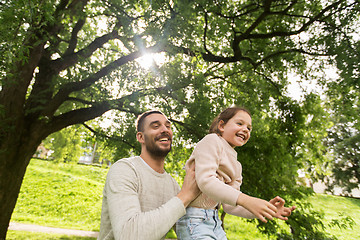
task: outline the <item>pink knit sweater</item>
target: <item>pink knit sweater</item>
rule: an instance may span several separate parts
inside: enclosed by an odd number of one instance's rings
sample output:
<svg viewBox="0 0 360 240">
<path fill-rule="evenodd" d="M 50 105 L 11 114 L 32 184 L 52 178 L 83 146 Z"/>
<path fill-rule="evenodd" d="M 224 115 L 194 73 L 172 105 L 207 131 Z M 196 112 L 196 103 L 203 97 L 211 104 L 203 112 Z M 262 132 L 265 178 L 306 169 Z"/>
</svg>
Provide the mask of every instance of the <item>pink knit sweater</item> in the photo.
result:
<svg viewBox="0 0 360 240">
<path fill-rule="evenodd" d="M 230 146 L 226 140 L 216 134 L 208 134 L 197 144 L 192 154 L 186 164 L 186 169 L 195 163 L 195 174 L 197 183 L 202 193 L 188 206 L 206 209 L 212 209 L 216 207 L 218 203 L 227 204 L 232 206 L 236 206 L 236 201 L 240 193 L 240 186 L 242 182 L 242 166 L 237 160 L 237 152 Z"/>
</svg>

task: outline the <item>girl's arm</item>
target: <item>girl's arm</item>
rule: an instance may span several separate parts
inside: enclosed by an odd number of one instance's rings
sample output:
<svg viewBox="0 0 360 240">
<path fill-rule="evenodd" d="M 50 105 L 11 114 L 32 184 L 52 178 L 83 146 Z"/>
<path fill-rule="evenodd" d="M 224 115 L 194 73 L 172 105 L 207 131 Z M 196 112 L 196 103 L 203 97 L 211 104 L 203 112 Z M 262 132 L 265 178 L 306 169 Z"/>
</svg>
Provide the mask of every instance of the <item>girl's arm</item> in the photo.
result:
<svg viewBox="0 0 360 240">
<path fill-rule="evenodd" d="M 196 181 L 198 185 L 200 190 L 207 195 L 207 196 L 215 201 L 234 206 L 236 206 L 236 202 L 238 197 L 241 192 L 237 189 L 236 189 L 220 180 L 217 175 L 217 170 L 218 172 L 220 162 L 224 157 L 223 144 L 221 139 L 215 134 L 211 134 L 204 137 L 196 146 L 193 153 L 188 162 L 190 166 L 195 160 L 195 171 Z"/>
<path fill-rule="evenodd" d="M 276 207 L 275 217 L 282 220 L 288 220 L 288 218 L 287 217 L 291 215 L 292 211 L 293 211 L 297 208 L 295 206 L 289 207 L 285 207 L 285 200 L 278 196 L 269 201 L 269 204 L 270 203 Z M 236 207 L 226 204 L 222 204 L 223 208 L 224 211 L 229 214 L 237 216 L 246 218 L 251 219 L 256 217 L 255 215 L 245 208 L 241 206 L 236 206 Z"/>
<path fill-rule="evenodd" d="M 257 217 L 245 208 L 241 206 L 233 206 L 226 204 L 222 204 L 224 212 L 225 212 L 232 215 L 245 218 L 252 219 Z"/>
</svg>

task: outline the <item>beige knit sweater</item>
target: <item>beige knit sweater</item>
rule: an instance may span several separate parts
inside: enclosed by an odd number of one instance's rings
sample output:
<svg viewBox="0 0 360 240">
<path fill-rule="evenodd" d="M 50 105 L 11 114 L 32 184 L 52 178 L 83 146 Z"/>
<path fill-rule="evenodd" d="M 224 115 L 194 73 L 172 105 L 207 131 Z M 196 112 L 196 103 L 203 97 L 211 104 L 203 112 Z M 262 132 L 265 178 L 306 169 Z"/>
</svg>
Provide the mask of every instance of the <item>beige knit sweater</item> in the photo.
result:
<svg viewBox="0 0 360 240">
<path fill-rule="evenodd" d="M 226 213 L 248 218 L 254 218 L 255 216 L 247 210 L 241 206 L 236 205 L 237 200 L 240 193 L 240 188 L 242 181 L 242 167 L 239 161 L 237 161 L 237 153 L 229 144 L 226 140 L 214 133 L 205 136 L 202 140 L 198 142 L 192 154 L 186 164 L 186 170 L 193 164 L 195 164 L 195 173 L 197 183 L 202 193 L 188 206 L 206 209 L 213 209 L 221 202 Z"/>
<path fill-rule="evenodd" d="M 150 168 L 139 156 L 120 160 L 112 165 L 108 173 L 103 193 L 103 200 L 100 231 L 98 239 L 104 240 L 110 239 L 133 240 L 156 240 L 163 239 L 167 233 L 179 218 L 185 214 L 185 209 L 181 200 L 176 196 L 180 189 L 176 181 L 168 173 L 160 174 Z"/>
</svg>

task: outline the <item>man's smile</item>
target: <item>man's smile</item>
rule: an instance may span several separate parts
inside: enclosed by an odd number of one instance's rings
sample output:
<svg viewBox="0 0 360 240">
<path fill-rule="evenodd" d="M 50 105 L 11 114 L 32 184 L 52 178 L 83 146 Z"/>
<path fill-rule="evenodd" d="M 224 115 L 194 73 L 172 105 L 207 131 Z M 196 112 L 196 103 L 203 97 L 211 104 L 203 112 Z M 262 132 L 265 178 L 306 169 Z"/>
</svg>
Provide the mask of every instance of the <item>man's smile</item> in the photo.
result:
<svg viewBox="0 0 360 240">
<path fill-rule="evenodd" d="M 155 138 L 155 141 L 158 141 L 162 143 L 166 143 L 171 142 L 172 139 L 170 138 L 172 137 L 167 134 L 163 134 Z"/>
</svg>

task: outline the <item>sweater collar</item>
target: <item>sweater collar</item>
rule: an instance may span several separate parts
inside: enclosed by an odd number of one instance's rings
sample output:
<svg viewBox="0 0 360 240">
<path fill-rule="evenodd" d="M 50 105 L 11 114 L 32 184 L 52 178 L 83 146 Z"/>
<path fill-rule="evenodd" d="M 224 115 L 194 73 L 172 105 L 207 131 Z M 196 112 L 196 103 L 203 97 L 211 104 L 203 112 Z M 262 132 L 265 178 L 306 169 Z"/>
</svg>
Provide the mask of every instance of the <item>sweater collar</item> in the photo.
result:
<svg viewBox="0 0 360 240">
<path fill-rule="evenodd" d="M 158 176 L 165 176 L 167 174 L 165 170 L 164 173 L 159 173 L 157 172 L 153 169 L 139 156 L 138 156 L 141 160 L 141 161 L 148 169 L 150 171 L 154 174 Z"/>
</svg>

